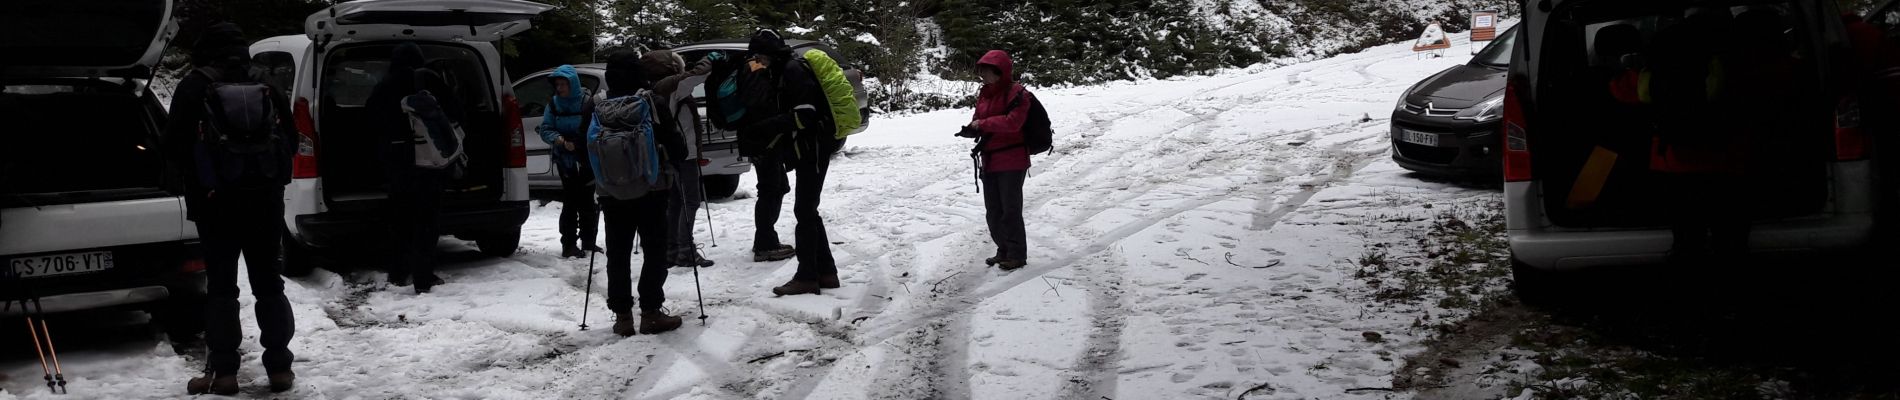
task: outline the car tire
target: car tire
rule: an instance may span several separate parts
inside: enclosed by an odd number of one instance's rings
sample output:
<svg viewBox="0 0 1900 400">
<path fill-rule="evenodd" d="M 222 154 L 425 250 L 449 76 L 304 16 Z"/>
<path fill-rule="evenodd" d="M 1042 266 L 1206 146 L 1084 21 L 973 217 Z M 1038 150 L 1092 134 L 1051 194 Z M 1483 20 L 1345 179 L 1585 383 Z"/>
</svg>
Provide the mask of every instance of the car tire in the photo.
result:
<svg viewBox="0 0 1900 400">
<path fill-rule="evenodd" d="M 741 175 L 709 175 L 701 178 L 703 187 L 709 200 L 729 199 L 736 191 L 739 186 Z"/>
<path fill-rule="evenodd" d="M 1523 304 L 1542 307 L 1554 306 L 1559 305 L 1566 296 L 1569 287 L 1566 283 L 1566 275 L 1573 275 L 1542 269 L 1528 265 L 1520 261 L 1512 260 L 1512 273 L 1513 277 L 1512 288 L 1514 293 Z"/>
<path fill-rule="evenodd" d="M 303 244 L 287 231 L 282 234 L 281 247 L 281 275 L 288 277 L 306 277 L 321 265 L 317 250 Z"/>
<path fill-rule="evenodd" d="M 516 253 L 520 242 L 520 233 L 519 228 L 502 234 L 488 235 L 478 239 L 475 241 L 480 251 L 485 255 L 501 258 L 510 257 Z"/>
</svg>

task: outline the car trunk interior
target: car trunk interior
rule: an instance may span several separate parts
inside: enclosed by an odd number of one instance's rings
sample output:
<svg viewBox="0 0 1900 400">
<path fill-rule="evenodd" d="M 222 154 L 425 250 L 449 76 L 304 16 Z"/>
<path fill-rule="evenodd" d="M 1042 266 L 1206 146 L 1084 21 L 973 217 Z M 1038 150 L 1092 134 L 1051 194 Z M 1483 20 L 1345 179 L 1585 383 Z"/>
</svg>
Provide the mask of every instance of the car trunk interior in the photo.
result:
<svg viewBox="0 0 1900 400">
<path fill-rule="evenodd" d="M 1658 32 L 1681 23 L 1689 13 L 1685 8 L 1626 1 L 1598 1 L 1559 9 L 1550 20 L 1543 43 L 1537 113 L 1532 116 L 1532 163 L 1550 219 L 1559 226 L 1586 228 L 1663 227 L 1671 222 L 1672 189 L 1652 161 L 1659 135 L 1680 141 L 1729 140 L 1746 150 L 1727 152 L 1742 170 L 1739 198 L 1723 200 L 1748 204 L 1754 220 L 1780 219 L 1813 215 L 1824 210 L 1831 190 L 1828 165 L 1832 160 L 1834 100 L 1828 99 L 1815 47 L 1818 35 L 1785 3 L 1746 2 L 1756 5 L 1698 9 L 1724 19 L 1756 10 L 1748 21 L 1712 30 L 1697 44 L 1717 49 L 1713 58 L 1691 59 L 1698 64 L 1715 61 L 1723 72 L 1716 89 L 1707 89 L 1709 105 L 1691 113 L 1661 108 L 1648 99 L 1632 103 L 1629 92 L 1620 100 L 1611 89 L 1619 77 L 1633 77 L 1664 60 L 1679 60 L 1685 57 L 1660 54 L 1677 48 L 1657 43 Z M 1617 155 L 1605 180 L 1579 179 L 1599 147 Z M 1747 41 L 1743 29 L 1779 30 L 1779 40 Z M 1601 188 L 1593 202 L 1577 203 L 1572 198 L 1573 189 Z M 1776 13 L 1779 24 L 1767 24 L 1766 12 Z M 1698 136 L 1672 136 L 1700 129 Z M 1759 62 L 1765 53 L 1778 63 Z M 1773 63 L 1787 68 L 1764 68 Z"/>
<path fill-rule="evenodd" d="M 149 100 L 132 95 L 126 87 L 104 81 L 69 81 L 65 83 L 7 85 L 0 95 L 0 120 L 9 121 L 3 137 L 6 144 L 0 147 L 0 205 L 7 208 L 122 200 L 170 196 L 167 190 L 166 165 L 158 147 L 163 113 Z"/>
<path fill-rule="evenodd" d="M 318 151 L 320 172 L 324 179 L 326 199 L 333 209 L 354 210 L 377 208 L 389 193 L 387 170 L 380 154 L 391 140 L 384 135 L 389 129 L 376 127 L 366 106 L 375 88 L 387 71 L 393 42 L 342 46 L 329 52 L 321 72 Z M 469 159 L 464 175 L 447 183 L 442 201 L 445 207 L 493 202 L 503 195 L 502 180 L 508 144 L 501 113 L 489 85 L 490 73 L 479 53 L 465 46 L 448 44 L 420 44 L 427 61 L 425 67 L 442 73 L 456 89 L 456 95 L 466 110 L 466 120 L 460 122 L 465 134 L 464 151 Z"/>
</svg>

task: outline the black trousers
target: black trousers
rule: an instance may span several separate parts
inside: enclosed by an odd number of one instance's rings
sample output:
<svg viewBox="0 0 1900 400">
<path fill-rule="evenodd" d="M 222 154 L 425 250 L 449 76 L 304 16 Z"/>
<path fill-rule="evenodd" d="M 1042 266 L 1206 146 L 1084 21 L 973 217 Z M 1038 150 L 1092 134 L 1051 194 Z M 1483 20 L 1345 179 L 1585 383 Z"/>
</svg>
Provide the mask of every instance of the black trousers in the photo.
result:
<svg viewBox="0 0 1900 400">
<path fill-rule="evenodd" d="M 1752 214 L 1743 195 L 1744 178 L 1722 174 L 1670 173 L 1662 176 L 1671 189 L 1672 231 L 1674 242 L 1672 254 L 1680 261 L 1704 261 L 1711 257 L 1737 259 L 1747 254 Z"/>
<path fill-rule="evenodd" d="M 596 190 L 594 178 L 590 170 L 584 168 L 571 171 L 563 169 L 560 173 L 563 186 L 561 197 L 562 209 L 558 221 L 562 243 L 567 246 L 578 242 L 584 244 L 594 244 L 598 235 L 599 211 L 595 202 Z"/>
<path fill-rule="evenodd" d="M 682 261 L 695 255 L 696 245 L 694 238 L 695 217 L 704 198 L 700 180 L 700 165 L 695 161 L 676 162 L 678 181 L 668 200 L 667 219 L 671 224 L 671 246 L 668 251 L 669 260 Z"/>
<path fill-rule="evenodd" d="M 1026 230 L 1023 219 L 1024 186 L 1027 175 L 1026 171 L 987 173 L 982 176 L 984 202 L 987 222 L 992 238 L 998 249 L 996 256 L 1004 260 L 1027 260 Z"/>
<path fill-rule="evenodd" d="M 260 343 L 265 350 L 262 360 L 268 372 L 289 371 L 295 355 L 287 348 L 295 328 L 293 312 L 284 292 L 279 253 L 283 229 L 283 189 L 274 189 L 217 192 L 204 202 L 208 207 L 195 213 L 199 234 L 205 250 L 208 297 L 205 304 L 206 336 L 209 369 L 217 374 L 235 374 L 239 368 L 239 347 L 242 336 L 239 314 L 240 309 L 238 279 L 239 256 L 243 255 L 253 296 L 256 300 L 255 311 L 261 334 Z"/>
<path fill-rule="evenodd" d="M 397 252 L 403 264 L 400 268 L 391 268 L 391 277 L 406 277 L 418 281 L 434 279 L 436 247 L 441 234 L 438 228 L 440 198 L 446 177 L 442 171 L 410 167 L 396 173 L 398 179 L 392 182 L 388 208 L 392 242 L 397 246 Z"/>
<path fill-rule="evenodd" d="M 835 139 L 824 138 L 816 142 L 798 141 L 797 160 L 790 163 L 796 174 L 796 186 L 794 215 L 797 219 L 795 244 L 799 265 L 793 280 L 814 281 L 824 277 L 837 275 L 836 262 L 829 247 L 830 243 L 822 216 L 818 211 L 821 202 L 825 178 L 828 171 L 830 157 L 838 148 L 840 142 Z M 787 188 L 783 162 L 772 158 L 766 158 L 753 163 L 759 174 L 760 197 L 755 216 L 758 232 L 754 243 L 754 250 L 768 250 L 778 247 L 777 233 L 774 228 Z"/>
<path fill-rule="evenodd" d="M 784 160 L 775 156 L 766 156 L 753 159 L 753 167 L 757 177 L 758 200 L 755 205 L 755 238 L 753 244 L 753 251 L 769 251 L 777 248 L 782 244 L 775 227 L 781 212 L 785 196 L 792 191 Z"/>
<path fill-rule="evenodd" d="M 670 262 L 666 257 L 669 235 L 666 214 L 670 193 L 661 190 L 633 200 L 619 200 L 602 196 L 600 203 L 606 222 L 608 290 L 608 307 L 616 313 L 630 313 L 634 305 L 634 293 L 631 275 L 632 252 L 636 235 L 639 236 L 644 258 L 637 287 L 640 309 L 644 311 L 658 311 L 664 303 L 664 287 Z"/>
</svg>

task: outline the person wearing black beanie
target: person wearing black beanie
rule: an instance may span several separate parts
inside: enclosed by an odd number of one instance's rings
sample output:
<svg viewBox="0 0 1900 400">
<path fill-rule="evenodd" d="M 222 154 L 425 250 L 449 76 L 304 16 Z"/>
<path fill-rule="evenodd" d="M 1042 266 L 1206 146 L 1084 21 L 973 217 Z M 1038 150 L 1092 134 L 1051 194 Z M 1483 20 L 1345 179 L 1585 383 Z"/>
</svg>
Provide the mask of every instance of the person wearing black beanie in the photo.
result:
<svg viewBox="0 0 1900 400">
<path fill-rule="evenodd" d="M 840 145 L 824 93 L 816 76 L 805 63 L 797 59 L 782 37 L 770 30 L 760 30 L 752 37 L 748 46 L 752 63 L 764 66 L 765 78 L 773 83 L 770 93 L 749 93 L 750 96 L 769 96 L 778 100 L 776 109 L 760 110 L 765 116 L 757 122 L 740 128 L 741 141 L 763 148 L 753 152 L 762 155 L 753 162 L 760 182 L 754 249 L 755 261 L 777 261 L 795 254 L 798 259 L 797 272 L 789 283 L 771 290 L 777 295 L 818 294 L 820 290 L 840 287 L 839 276 L 822 216 L 818 211 L 830 158 Z M 794 214 L 797 219 L 795 246 L 780 245 L 773 226 L 788 185 L 784 174 L 787 166 L 797 172 Z"/>
</svg>

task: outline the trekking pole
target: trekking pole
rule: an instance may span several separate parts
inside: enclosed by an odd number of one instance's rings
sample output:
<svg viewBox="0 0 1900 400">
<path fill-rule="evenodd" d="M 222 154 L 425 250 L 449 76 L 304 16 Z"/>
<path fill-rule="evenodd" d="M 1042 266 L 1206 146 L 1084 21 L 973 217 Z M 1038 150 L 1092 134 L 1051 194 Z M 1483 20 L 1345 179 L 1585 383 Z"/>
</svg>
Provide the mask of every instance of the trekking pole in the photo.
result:
<svg viewBox="0 0 1900 400">
<path fill-rule="evenodd" d="M 713 248 L 717 248 L 717 232 L 714 226 L 712 215 L 710 210 L 709 199 L 703 184 L 699 186 L 702 197 L 702 207 L 705 211 L 708 225 L 709 239 Z M 697 163 L 700 172 L 699 176 L 703 178 L 704 163 Z M 695 267 L 695 273 L 697 273 L 697 267 Z M 694 264 L 697 265 L 697 259 Z M 703 157 L 701 160 L 704 161 Z"/>
<path fill-rule="evenodd" d="M 59 393 L 55 389 L 56 385 L 53 378 L 52 371 L 46 359 L 46 355 L 39 338 L 39 331 L 29 313 L 26 319 L 26 323 L 29 329 L 30 335 L 41 364 L 45 380 L 50 392 Z M 22 313 L 26 312 L 26 301 L 22 298 Z"/>
<path fill-rule="evenodd" d="M 581 331 L 586 331 L 589 327 L 587 324 L 587 319 L 588 311 L 591 299 L 591 291 L 595 268 L 595 260 L 598 252 L 590 251 L 588 276 L 586 284 L 583 307 L 583 315 L 579 327 Z"/>
<path fill-rule="evenodd" d="M 53 362 L 54 370 L 54 377 L 59 387 L 59 392 L 63 394 L 70 394 L 66 389 L 67 383 L 63 376 L 63 371 L 60 364 L 50 330 L 47 325 L 47 321 L 42 317 L 40 321 L 43 336 L 45 337 L 48 353 Z M 43 306 L 39 306 L 39 311 L 43 312 Z M 35 299 L 36 306 L 38 306 L 39 300 Z"/>
<path fill-rule="evenodd" d="M 707 325 L 708 314 L 706 314 L 703 296 L 703 290 L 701 287 L 699 275 L 699 263 L 696 261 L 692 263 L 695 282 L 695 289 L 698 303 L 700 310 L 700 315 L 698 318 L 702 324 L 702 327 Z"/>
</svg>

